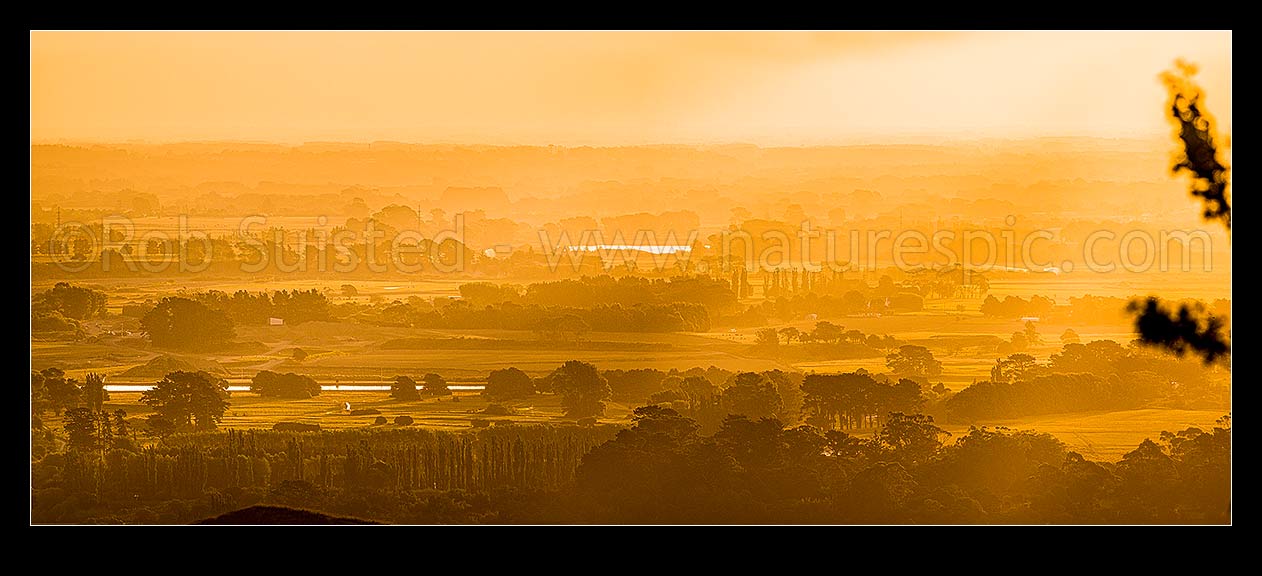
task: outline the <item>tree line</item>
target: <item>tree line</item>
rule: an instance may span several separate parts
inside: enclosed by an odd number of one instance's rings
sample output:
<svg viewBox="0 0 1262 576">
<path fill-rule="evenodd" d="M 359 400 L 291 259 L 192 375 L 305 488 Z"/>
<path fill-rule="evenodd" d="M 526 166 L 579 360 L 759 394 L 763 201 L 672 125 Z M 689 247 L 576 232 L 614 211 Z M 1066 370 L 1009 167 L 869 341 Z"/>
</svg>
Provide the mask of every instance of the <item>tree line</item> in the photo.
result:
<svg viewBox="0 0 1262 576">
<path fill-rule="evenodd" d="M 113 448 L 103 455 L 74 448 L 62 453 L 52 453 L 33 463 L 32 508 L 35 522 L 81 523 L 94 519 L 105 522 L 185 523 L 262 501 L 314 509 L 338 508 L 357 516 L 380 514 L 379 495 L 424 493 L 431 491 L 556 490 L 570 483 L 582 455 L 613 436 L 613 428 L 569 426 L 499 427 L 468 432 L 440 432 L 412 429 L 302 433 L 259 431 L 182 434 L 146 448 Z"/>
<path fill-rule="evenodd" d="M 1156 406 L 1178 408 L 1220 407 L 1229 404 L 1229 381 L 1212 368 L 1139 346 L 1123 346 L 1110 339 L 1083 344 L 1074 342 L 1066 343 L 1060 352 L 1051 355 L 1046 362 L 1040 362 L 1031 355 L 1018 353 L 996 360 L 988 380 L 977 382 L 946 398 L 941 404 L 942 414 L 951 421 L 968 422 L 983 419 L 1004 419 L 1043 414 Z"/>
<path fill-rule="evenodd" d="M 321 320 L 332 320 L 330 305 L 326 296 L 313 288 L 307 291 L 297 290 L 252 293 L 242 290 L 229 295 L 220 291 L 200 292 L 162 298 L 155 304 L 136 307 L 127 311 L 140 317 L 141 328 L 154 345 L 166 348 L 203 351 L 217 349 L 231 342 L 235 335 L 235 327 L 240 324 L 267 324 L 272 317 L 291 324 Z"/>
<path fill-rule="evenodd" d="M 1125 318 L 1127 310 L 1128 302 L 1136 301 L 1136 297 L 1126 298 L 1086 295 L 1079 297 L 1069 297 L 1067 306 L 1057 306 L 1051 298 L 1035 295 L 1027 299 L 1012 295 L 1006 296 L 1001 300 L 992 295 L 986 297 L 980 307 L 980 312 L 986 317 L 1005 318 L 1037 317 L 1044 321 L 1054 320 L 1083 323 L 1112 322 Z M 1213 316 L 1225 321 L 1230 313 L 1231 303 L 1230 299 L 1217 299 L 1207 304 L 1199 303 Z M 1194 307 L 1197 303 L 1189 302 Z"/>
<path fill-rule="evenodd" d="M 80 321 L 95 317 L 103 316 L 106 312 L 107 296 L 104 292 L 86 287 L 72 285 L 66 282 L 58 282 L 50 289 L 37 293 L 32 297 L 31 308 L 31 329 L 33 333 L 45 333 L 49 332 L 78 334 L 82 332 Z"/>
<path fill-rule="evenodd" d="M 491 329 L 532 331 L 546 338 L 578 340 L 590 332 L 703 332 L 710 329 L 710 314 L 703 305 L 684 302 L 660 304 L 600 304 L 584 308 L 567 306 L 523 305 L 507 302 L 477 306 L 465 301 L 459 301 L 438 307 L 399 302 L 383 306 L 360 316 L 382 325 L 403 326 L 423 328 L 474 329 Z"/>
<path fill-rule="evenodd" d="M 865 334 L 858 330 L 848 330 L 843 326 L 827 321 L 819 321 L 809 331 L 790 326 L 778 329 L 772 328 L 763 328 L 755 331 L 755 345 L 750 353 L 786 359 L 834 359 L 878 357 L 884 355 L 887 350 L 897 348 L 902 344 L 890 335 Z"/>
<path fill-rule="evenodd" d="M 254 431 L 176 435 L 163 445 L 138 450 L 115 448 L 105 456 L 76 449 L 45 456 L 32 464 L 32 513 L 34 522 L 187 522 L 262 502 L 387 522 L 532 523 L 1226 523 L 1231 521 L 1231 429 L 1229 416 L 1210 429 L 1190 428 L 1146 440 L 1115 463 L 1090 461 L 1047 434 L 1024 430 L 973 428 L 954 442 L 928 415 L 893 412 L 881 417 L 881 427 L 869 438 L 807 425 L 787 427 L 773 418 L 725 417 L 715 434 L 701 434 L 699 423 L 670 408 L 651 406 L 637 409 L 631 427 L 515 426 L 454 433 L 410 429 L 300 433 Z"/>
<path fill-rule="evenodd" d="M 1090 462 L 1047 434 L 1006 429 L 973 428 L 952 445 L 930 416 L 890 413 L 877 433 L 869 439 L 807 426 L 786 429 L 774 420 L 729 417 L 714 436 L 700 435 L 697 423 L 670 409 L 646 408 L 636 411 L 636 424 L 585 457 L 575 479 L 576 502 L 572 518 L 593 522 L 628 523 L 802 523 L 825 522 L 894 523 L 1082 523 L 1225 522 L 1230 520 L 1230 420 L 1225 418 L 1212 431 L 1193 428 L 1147 440 L 1116 463 Z"/>
<path fill-rule="evenodd" d="M 511 303 L 524 305 L 557 306 L 588 308 L 600 305 L 619 304 L 626 306 L 641 304 L 666 304 L 681 303 L 696 304 L 715 311 L 730 309 L 735 303 L 737 298 L 726 282 L 701 275 L 682 275 L 669 278 L 648 278 L 640 276 L 623 276 L 599 275 L 530 284 L 523 287 L 511 284 L 471 283 L 461 285 L 459 289 L 463 300 L 476 307 L 489 305 Z"/>
</svg>

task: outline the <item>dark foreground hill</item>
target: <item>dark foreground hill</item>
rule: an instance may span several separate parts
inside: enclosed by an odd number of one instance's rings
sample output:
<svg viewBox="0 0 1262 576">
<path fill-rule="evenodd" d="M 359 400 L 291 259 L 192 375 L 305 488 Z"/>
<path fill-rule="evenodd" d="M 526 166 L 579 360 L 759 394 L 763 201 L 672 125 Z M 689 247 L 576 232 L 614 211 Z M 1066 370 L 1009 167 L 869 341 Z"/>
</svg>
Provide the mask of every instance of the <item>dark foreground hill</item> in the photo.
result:
<svg viewBox="0 0 1262 576">
<path fill-rule="evenodd" d="M 245 508 L 195 522 L 197 524 L 220 525 L 324 525 L 372 524 L 378 523 L 359 519 L 332 516 L 312 511 L 276 506 L 264 506 L 260 505 Z"/>
</svg>

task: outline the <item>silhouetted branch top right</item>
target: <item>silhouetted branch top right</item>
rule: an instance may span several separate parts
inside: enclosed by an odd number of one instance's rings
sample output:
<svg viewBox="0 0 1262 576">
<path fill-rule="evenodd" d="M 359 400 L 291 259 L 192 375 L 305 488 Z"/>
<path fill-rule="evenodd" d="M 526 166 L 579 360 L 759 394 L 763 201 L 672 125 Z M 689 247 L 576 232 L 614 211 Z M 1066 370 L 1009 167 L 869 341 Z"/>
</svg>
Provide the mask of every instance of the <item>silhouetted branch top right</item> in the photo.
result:
<svg viewBox="0 0 1262 576">
<path fill-rule="evenodd" d="M 1178 137 L 1183 147 L 1172 168 L 1175 173 L 1186 172 L 1191 176 L 1191 193 L 1204 201 L 1204 217 L 1208 220 L 1220 220 L 1229 231 L 1231 226 L 1231 210 L 1228 195 L 1228 167 L 1219 161 L 1217 145 L 1214 140 L 1214 123 L 1212 117 L 1201 107 L 1202 90 L 1193 80 L 1196 70 L 1196 66 L 1179 60 L 1175 70 L 1163 73 L 1162 78 L 1170 93 L 1169 109 L 1171 117 L 1179 131 Z"/>
<path fill-rule="evenodd" d="M 1182 61 L 1176 61 L 1175 70 L 1166 72 L 1161 76 L 1170 93 L 1169 111 L 1178 130 L 1178 137 L 1183 147 L 1173 166 L 1174 173 L 1187 172 L 1192 176 L 1191 193 L 1204 201 L 1204 217 L 1208 220 L 1220 220 L 1230 233 L 1231 215 L 1228 197 L 1228 167 L 1220 162 L 1213 136 L 1214 127 L 1212 119 L 1201 107 L 1202 90 L 1192 80 L 1197 67 Z M 1210 314 L 1199 304 L 1165 304 L 1158 297 L 1150 297 L 1145 300 L 1133 300 L 1127 310 L 1136 315 L 1135 326 L 1142 342 L 1167 349 L 1180 356 L 1190 352 L 1201 355 L 1207 363 L 1230 356 L 1230 338 L 1223 319 Z"/>
</svg>

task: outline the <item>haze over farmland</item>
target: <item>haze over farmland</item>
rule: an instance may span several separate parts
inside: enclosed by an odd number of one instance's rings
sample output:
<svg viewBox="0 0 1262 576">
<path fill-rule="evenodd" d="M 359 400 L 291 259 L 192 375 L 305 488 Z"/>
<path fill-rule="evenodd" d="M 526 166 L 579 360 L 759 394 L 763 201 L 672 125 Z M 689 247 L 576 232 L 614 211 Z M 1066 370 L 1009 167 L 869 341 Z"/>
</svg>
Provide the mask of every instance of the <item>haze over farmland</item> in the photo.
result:
<svg viewBox="0 0 1262 576">
<path fill-rule="evenodd" d="M 408 523 L 772 523 L 954 524 L 1231 523 L 1230 33 L 64 33 L 31 34 L 31 519 L 33 523 L 294 522 L 296 518 Z M 88 99 L 85 84 L 102 76 L 116 79 Z M 290 63 L 286 76 L 266 74 L 278 58 Z"/>
</svg>

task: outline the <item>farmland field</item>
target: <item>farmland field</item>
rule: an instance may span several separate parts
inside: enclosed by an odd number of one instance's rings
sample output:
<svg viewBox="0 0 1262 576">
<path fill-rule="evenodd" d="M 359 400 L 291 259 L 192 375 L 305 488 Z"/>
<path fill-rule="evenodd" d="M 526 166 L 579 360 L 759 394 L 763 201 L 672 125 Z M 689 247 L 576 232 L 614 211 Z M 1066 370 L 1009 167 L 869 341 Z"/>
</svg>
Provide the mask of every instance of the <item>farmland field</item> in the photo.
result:
<svg viewBox="0 0 1262 576">
<path fill-rule="evenodd" d="M 1014 429 L 1033 430 L 1051 434 L 1066 444 L 1068 449 L 1078 452 L 1089 459 L 1100 461 L 1116 461 L 1146 439 L 1157 441 L 1163 431 L 1175 432 L 1194 426 L 1207 430 L 1212 429 L 1218 419 L 1225 415 L 1222 410 L 1141 409 L 1137 410 L 1050 415 L 1014 420 L 1000 420 L 976 424 L 994 427 L 1003 426 Z M 946 425 L 942 426 L 956 438 L 968 432 L 968 426 Z"/>
<path fill-rule="evenodd" d="M 663 370 L 713 366 L 732 371 L 794 370 L 825 373 L 886 370 L 885 356 L 839 360 L 782 361 L 753 354 L 755 328 L 721 330 L 705 333 L 590 333 L 585 340 L 610 344 L 593 350 L 591 344 L 540 341 L 538 337 L 521 331 L 382 327 L 352 322 L 311 322 L 297 325 L 237 327 L 238 341 L 254 343 L 246 352 L 191 355 L 154 348 L 137 335 L 117 335 L 136 326 L 134 319 L 111 317 L 84 323 L 92 343 L 45 340 L 32 341 L 32 364 L 35 369 L 57 365 L 80 379 L 89 372 L 103 373 L 112 383 L 147 383 L 157 377 L 128 377 L 121 374 L 160 356 L 183 357 L 216 366 L 224 376 L 240 380 L 261 369 L 306 373 L 325 383 L 358 379 L 385 382 L 397 374 L 439 373 L 451 380 L 480 381 L 492 370 L 512 365 L 534 376 L 543 376 L 567 360 L 583 360 L 604 369 L 654 368 Z M 266 428 L 278 422 L 313 423 L 327 429 L 373 427 L 377 414 L 351 416 L 342 407 L 377 410 L 390 421 L 403 414 L 415 418 L 415 427 L 448 430 L 469 429 L 475 420 L 529 423 L 566 422 L 557 396 L 544 395 L 530 401 L 505 402 L 515 413 L 509 417 L 479 414 L 489 404 L 478 392 L 458 391 L 451 397 L 410 402 L 394 402 L 382 391 L 329 391 L 308 400 L 267 400 L 247 392 L 235 392 L 221 425 L 232 429 Z M 932 349 L 942 363 L 941 382 L 952 391 L 989 378 L 995 352 L 968 343 L 977 336 L 1005 337 L 1022 329 L 1022 321 L 985 318 L 976 313 L 951 311 L 833 319 L 835 323 L 867 333 L 884 334 Z M 978 422 L 985 425 L 1036 430 L 1053 434 L 1070 448 L 1096 460 L 1115 461 L 1145 438 L 1156 438 L 1161 431 L 1211 426 L 1224 410 L 1143 409 L 1058 415 Z M 1028 351 L 1040 361 L 1061 349 L 1054 335 L 1074 327 L 1084 340 L 1107 339 L 1126 341 L 1131 329 L 1121 318 L 1116 322 L 1083 326 L 1043 323 L 1038 328 L 1050 336 L 1045 343 Z M 505 349 L 391 349 L 383 343 L 406 338 L 512 341 Z M 165 284 L 119 283 L 110 285 L 111 302 L 152 298 L 167 289 Z M 139 402 L 139 392 L 114 392 L 108 407 L 125 409 L 132 418 L 143 418 L 153 410 Z M 456 283 L 381 283 L 417 294 L 457 294 Z M 601 422 L 628 425 L 633 405 L 611 402 Z M 195 289 L 235 290 L 249 284 L 200 282 Z M 303 289 L 330 287 L 318 283 L 293 281 L 277 287 Z M 799 321 L 777 325 L 809 330 L 813 322 Z M 301 363 L 290 358 L 297 347 L 309 354 Z M 945 425 L 957 437 L 967 432 L 967 426 Z"/>
<path fill-rule="evenodd" d="M 566 360 L 576 359 L 594 363 L 605 369 L 656 368 L 664 370 L 714 366 L 734 371 L 796 368 L 805 371 L 834 372 L 858 369 L 885 370 L 884 355 L 861 359 L 787 362 L 750 355 L 755 328 L 687 334 L 617 333 L 593 332 L 585 338 L 591 341 L 637 343 L 627 349 L 585 350 L 581 344 L 545 343 L 529 332 L 494 330 L 421 329 L 380 327 L 348 322 L 312 322 L 294 326 L 240 326 L 237 331 L 239 342 L 253 343 L 250 352 L 209 355 L 232 374 L 251 375 L 250 370 L 282 368 L 307 372 L 317 376 L 384 377 L 409 373 L 438 372 L 450 378 L 474 378 L 507 364 L 537 375 L 545 373 Z M 990 319 L 976 314 L 919 313 L 878 317 L 845 317 L 832 320 L 848 329 L 890 336 L 909 343 L 929 346 L 945 365 L 942 380 L 949 388 L 958 389 L 986 376 L 995 358 L 994 352 L 954 343 L 953 337 L 1008 336 L 1024 327 L 1022 321 Z M 154 349 L 137 336 L 110 336 L 106 331 L 139 330 L 134 320 L 121 318 L 85 323 L 89 335 L 99 335 L 92 344 L 37 340 L 32 346 L 32 363 L 36 369 L 56 365 L 75 375 L 90 370 L 113 375 L 160 355 L 176 353 Z M 520 341 L 519 349 L 497 350 L 384 350 L 381 344 L 394 338 L 491 338 Z M 1042 361 L 1060 349 L 1058 334 L 1073 327 L 1084 341 L 1107 339 L 1126 342 L 1132 335 L 1121 319 L 1117 323 L 1080 326 L 1044 322 L 1038 329 L 1047 336 L 1045 345 L 1033 347 L 1029 352 Z M 300 365 L 288 360 L 294 348 L 301 348 L 311 355 Z M 779 324 L 809 330 L 813 322 Z"/>
<path fill-rule="evenodd" d="M 384 416 L 391 422 L 398 416 L 411 416 L 416 420 L 413 426 L 438 430 L 459 430 L 471 428 L 475 420 L 529 424 L 567 422 L 556 396 L 541 395 L 532 400 L 501 402 L 516 413 L 510 416 L 492 416 L 480 413 L 491 403 L 476 392 L 456 392 L 453 396 L 404 402 L 391 400 L 386 392 L 326 392 L 316 397 L 304 400 L 264 399 L 247 392 L 233 393 L 221 426 L 235 429 L 268 428 L 278 422 L 295 422 L 320 425 L 322 429 L 333 430 L 351 428 L 391 428 L 394 424 L 374 425 L 377 416 Z M 1146 439 L 1157 440 L 1163 431 L 1177 431 L 1193 426 L 1208 430 L 1225 414 L 1220 410 L 1140 409 L 1134 410 L 1065 414 L 978 422 L 973 425 L 1048 432 L 1064 443 L 1068 449 L 1096 461 L 1116 461 Z M 139 402 L 139 394 L 114 392 L 107 405 L 110 410 L 121 408 L 135 416 L 145 416 L 153 411 Z M 600 423 L 629 425 L 632 406 L 612 401 Z M 950 443 L 967 433 L 970 426 L 945 424 L 942 428 L 951 433 Z M 374 409 L 381 414 L 351 415 L 342 408 L 348 402 L 353 410 Z M 860 437 L 870 436 L 870 431 L 858 431 Z"/>
<path fill-rule="evenodd" d="M 510 416 L 481 414 L 491 403 L 475 392 L 456 392 L 451 396 L 413 401 L 397 401 L 390 399 L 387 392 L 327 391 L 318 396 L 303 400 L 264 399 L 247 392 L 234 392 L 230 399 L 231 406 L 225 414 L 221 426 L 234 429 L 269 428 L 280 421 L 320 425 L 322 429 L 332 430 L 373 426 L 377 416 L 384 416 L 392 423 L 397 416 L 409 416 L 415 419 L 413 426 L 438 430 L 460 430 L 472 428 L 474 420 L 507 423 L 535 424 L 548 423 L 560 424 L 574 421 L 565 418 L 557 396 L 541 395 L 529 401 L 510 401 L 498 403 L 516 412 Z M 152 409 L 139 402 L 140 394 L 114 392 L 107 406 L 112 409 L 123 408 L 129 415 L 144 416 L 152 413 Z M 600 422 L 625 425 L 629 423 L 631 407 L 612 401 Z M 348 402 L 352 411 L 377 410 L 379 414 L 351 414 L 343 409 Z"/>
<path fill-rule="evenodd" d="M 437 373 L 452 381 L 481 383 L 491 371 L 511 365 L 539 378 L 570 359 L 590 362 L 603 370 L 652 368 L 662 370 L 715 367 L 730 371 L 796 370 L 806 373 L 885 372 L 886 356 L 827 360 L 781 360 L 756 352 L 756 328 L 720 329 L 702 333 L 651 333 L 593 332 L 576 342 L 548 340 L 524 331 L 476 329 L 435 329 L 377 326 L 350 321 L 316 322 L 277 326 L 241 325 L 236 330 L 238 345 L 231 351 L 198 355 L 154 348 L 139 333 L 137 320 L 115 315 L 83 322 L 87 340 L 33 339 L 31 350 L 32 368 L 59 367 L 78 379 L 92 372 L 104 374 L 109 384 L 142 384 L 155 382 L 159 375 L 143 373 L 145 364 L 161 357 L 181 358 L 244 384 L 258 370 L 303 373 L 329 384 L 348 381 L 387 382 L 395 376 Z M 379 410 L 387 418 L 408 414 L 416 419 L 415 427 L 462 430 L 478 420 L 536 423 L 565 421 L 558 398 L 546 394 L 533 401 L 509 403 L 516 413 L 510 416 L 486 416 L 478 413 L 489 404 L 476 392 L 462 391 L 450 398 L 394 403 L 384 392 L 329 391 L 309 400 L 268 400 L 246 392 L 235 392 L 221 425 L 230 428 L 268 427 L 277 422 L 317 423 L 327 430 L 371 426 L 377 416 L 345 414 L 343 404 Z M 927 346 L 943 365 L 939 381 L 952 392 L 989 377 L 996 358 L 993 348 L 976 344 L 986 337 L 1006 338 L 1024 328 L 1022 320 L 987 318 L 972 310 L 959 311 L 955 301 L 945 301 L 936 309 L 931 301 L 925 312 L 831 318 L 844 329 L 891 336 L 905 343 Z M 990 421 L 988 425 L 1038 430 L 1055 435 L 1073 449 L 1095 459 L 1115 460 L 1145 438 L 1154 438 L 1163 430 L 1210 426 L 1225 410 L 1140 409 Z M 1043 321 L 1037 326 L 1046 339 L 1026 351 L 1041 362 L 1062 349 L 1057 335 L 1072 327 L 1084 341 L 1103 339 L 1127 342 L 1133 329 L 1120 314 L 1116 321 L 1079 325 Z M 427 281 L 423 282 L 358 282 L 361 301 L 374 292 L 401 299 L 408 296 L 445 297 L 458 295 L 458 282 Z M 112 304 L 158 298 L 173 289 L 168 281 L 114 280 L 87 284 L 106 290 Z M 144 418 L 152 409 L 139 403 L 139 392 L 115 392 L 109 406 L 125 409 L 132 418 Z M 198 281 L 178 286 L 183 289 L 232 291 L 251 288 L 251 282 Z M 333 283 L 291 280 L 267 284 L 270 289 L 338 289 Z M 632 405 L 612 402 L 602 422 L 628 425 Z M 385 343 L 405 340 L 470 342 L 468 346 L 396 347 Z M 1041 293 L 1046 284 L 1012 282 L 999 289 Z M 809 331 L 815 322 L 802 320 L 772 325 Z M 493 342 L 496 349 L 476 350 L 477 342 Z M 297 348 L 308 354 L 301 362 L 291 358 Z M 957 438 L 967 426 L 946 426 Z"/>
</svg>

